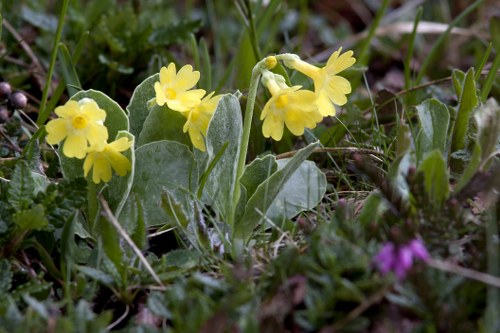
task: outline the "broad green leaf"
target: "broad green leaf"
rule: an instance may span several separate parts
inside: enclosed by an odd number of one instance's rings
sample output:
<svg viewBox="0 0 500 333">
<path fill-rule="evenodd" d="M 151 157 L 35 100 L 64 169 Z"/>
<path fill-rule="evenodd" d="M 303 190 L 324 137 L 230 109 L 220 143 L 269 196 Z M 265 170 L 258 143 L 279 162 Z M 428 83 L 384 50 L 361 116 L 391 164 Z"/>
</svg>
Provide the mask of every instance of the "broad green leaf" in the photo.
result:
<svg viewBox="0 0 500 333">
<path fill-rule="evenodd" d="M 479 102 L 476 91 L 474 76 L 474 71 L 472 68 L 467 71 L 459 101 L 458 110 L 453 133 L 451 145 L 451 153 L 466 148 L 468 131 L 469 131 L 469 121 L 474 109 L 478 106 Z"/>
<path fill-rule="evenodd" d="M 130 131 L 134 136 L 138 138 L 142 130 L 144 122 L 148 115 L 152 106 L 156 104 L 155 99 L 154 83 L 159 80 L 159 74 L 154 74 L 146 79 L 136 87 L 134 91 L 129 104 L 126 108 L 127 113 L 129 114 L 130 126 Z M 152 100 L 153 104 L 151 106 L 147 103 Z"/>
<path fill-rule="evenodd" d="M 122 274 L 123 274 L 125 269 L 124 262 L 124 251 L 121 245 L 120 238 L 117 230 L 108 219 L 101 215 L 98 218 L 96 227 L 98 232 L 99 241 L 107 257 L 114 265 L 116 270 Z"/>
<path fill-rule="evenodd" d="M 160 141 L 147 144 L 140 147 L 135 151 L 135 173 L 131 193 L 135 193 L 142 200 L 146 219 L 146 226 L 165 224 L 167 221 L 167 215 L 160 207 L 160 203 L 161 193 L 165 190 L 175 190 L 179 188 L 189 189 L 191 177 L 193 172 L 194 162 L 192 153 L 187 146 L 181 144 L 176 142 L 166 141 Z"/>
<path fill-rule="evenodd" d="M 84 98 L 89 98 L 95 100 L 99 107 L 105 111 L 106 111 L 106 118 L 104 124 L 108 130 L 109 137 L 108 141 L 110 141 L 117 136 L 119 131 L 129 131 L 129 121 L 127 116 L 124 110 L 113 100 L 102 92 L 94 90 L 88 90 L 86 91 L 81 91 L 72 96 L 72 100 L 78 101 Z"/>
<path fill-rule="evenodd" d="M 249 198 L 243 215 L 240 219 L 236 221 L 234 229 L 235 234 L 235 238 L 243 240 L 244 242 L 248 241 L 251 236 L 253 230 L 260 224 L 268 210 L 282 189 L 293 174 L 314 150 L 319 143 L 313 143 L 298 151 L 293 158 L 291 158 L 285 166 L 271 175 L 268 179 L 258 186 L 254 194 Z"/>
<path fill-rule="evenodd" d="M 442 103 L 436 99 L 429 99 L 417 106 L 421 129 L 418 136 L 418 148 L 417 152 L 418 160 L 420 161 L 424 158 L 426 154 L 436 149 L 437 149 L 444 153 L 446 149 L 446 143 L 450 117 L 447 107 Z"/>
<path fill-rule="evenodd" d="M 430 202 L 434 203 L 434 208 L 440 208 L 448 197 L 449 193 L 449 178 L 446 163 L 441 151 L 437 149 L 427 155 L 425 159 L 418 168 L 418 172 L 423 173 L 424 177 L 424 187 Z"/>
<path fill-rule="evenodd" d="M 180 112 L 174 111 L 165 106 L 154 105 L 150 110 L 144 122 L 142 130 L 140 133 L 138 141 L 138 147 L 151 142 L 166 140 L 175 141 L 190 146 L 192 145 L 188 134 L 183 132 L 183 128 L 184 124 L 187 120 Z"/>
<path fill-rule="evenodd" d="M 478 133 L 471 157 L 455 189 L 457 192 L 463 188 L 472 178 L 479 168 L 482 162 L 486 161 L 495 150 L 497 145 L 500 132 L 500 107 L 494 99 L 489 99 L 486 104 L 481 104 L 475 115 L 475 119 L 478 129 Z"/>
<path fill-rule="evenodd" d="M 146 226 L 145 215 L 143 206 L 143 202 L 141 201 L 140 197 L 133 193 L 128 198 L 123 207 L 122 212 L 119 219 L 120 223 L 124 228 L 130 236 L 134 242 L 139 248 L 144 249 L 146 245 Z"/>
<path fill-rule="evenodd" d="M 267 155 L 262 158 L 257 158 L 253 160 L 250 164 L 245 167 L 245 170 L 240 182 L 245 188 L 247 197 L 251 197 L 255 192 L 258 186 L 262 183 L 268 178 L 277 170 L 278 166 L 274 155 Z"/>
<path fill-rule="evenodd" d="M 28 209 L 19 211 L 15 213 L 12 217 L 13 222 L 19 229 L 24 231 L 31 230 L 43 230 L 49 224 L 45 216 L 45 210 L 43 205 L 38 204 Z"/>
<path fill-rule="evenodd" d="M 312 209 L 317 206 L 322 199 L 326 191 L 326 187 L 327 183 L 325 174 L 318 168 L 314 162 L 310 161 L 304 161 L 292 175 L 284 185 L 266 214 L 269 219 L 276 221 L 282 218 L 291 218 L 295 216 L 300 212 Z M 277 161 L 278 166 L 278 170 L 284 168 L 291 159 L 282 159 Z"/>
<path fill-rule="evenodd" d="M 205 189 L 209 197 L 213 199 L 217 208 L 223 217 L 228 217 L 230 213 L 235 185 L 238 159 L 240 148 L 242 129 L 241 109 L 238 99 L 233 95 L 225 95 L 219 102 L 216 110 L 208 128 L 206 142 L 207 152 L 210 160 L 213 160 L 217 156 L 218 160 L 208 177 Z M 225 150 L 220 157 L 216 155 L 223 149 Z"/>
<path fill-rule="evenodd" d="M 120 176 L 115 173 L 105 189 L 105 196 L 108 201 L 110 207 L 114 214 L 118 218 L 130 192 L 134 178 L 135 154 L 134 145 L 129 149 L 121 154 L 128 158 L 132 166 L 132 170 L 128 172 L 125 176 Z M 125 137 L 134 142 L 135 138 L 128 131 L 120 131 L 115 140 Z"/>
<path fill-rule="evenodd" d="M 25 209 L 29 207 L 32 201 L 34 193 L 35 188 L 35 184 L 33 178 L 32 173 L 25 161 L 21 160 L 16 163 L 16 164 L 11 180 L 8 187 L 8 191 L 7 195 L 8 201 L 12 206 L 17 211 Z"/>
<path fill-rule="evenodd" d="M 0 294 L 3 294 L 2 295 L 7 293 L 11 287 L 13 275 L 13 271 L 12 273 L 11 268 L 10 262 L 6 259 L 1 259 L 0 262 Z"/>
</svg>

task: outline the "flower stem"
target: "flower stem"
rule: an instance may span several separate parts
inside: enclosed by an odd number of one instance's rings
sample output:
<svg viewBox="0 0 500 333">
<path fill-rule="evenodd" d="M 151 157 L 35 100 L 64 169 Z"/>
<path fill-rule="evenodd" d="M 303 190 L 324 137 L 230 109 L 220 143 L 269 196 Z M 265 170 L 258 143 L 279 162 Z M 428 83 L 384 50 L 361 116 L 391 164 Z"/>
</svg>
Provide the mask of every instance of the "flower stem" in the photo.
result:
<svg viewBox="0 0 500 333">
<path fill-rule="evenodd" d="M 265 59 L 256 64 L 252 71 L 252 73 L 245 111 L 243 125 L 243 131 L 237 167 L 236 181 L 232 205 L 232 209 L 229 223 L 234 226 L 236 209 L 241 195 L 241 189 L 240 180 L 243 174 L 246 162 L 246 158 L 248 150 L 249 141 L 254 109 L 258 86 L 262 72 L 266 67 Z"/>
<path fill-rule="evenodd" d="M 48 96 L 49 89 L 51 85 L 53 73 L 59 45 L 61 38 L 63 25 L 67 10 L 69 2 L 69 0 L 63 0 L 62 2 L 61 11 L 59 16 L 59 20 L 53 47 L 52 49 L 50 62 L 45 85 L 42 94 L 42 99 L 40 103 L 40 107 L 37 121 L 37 125 L 41 127 L 50 115 L 50 110 L 46 108 Z"/>
</svg>

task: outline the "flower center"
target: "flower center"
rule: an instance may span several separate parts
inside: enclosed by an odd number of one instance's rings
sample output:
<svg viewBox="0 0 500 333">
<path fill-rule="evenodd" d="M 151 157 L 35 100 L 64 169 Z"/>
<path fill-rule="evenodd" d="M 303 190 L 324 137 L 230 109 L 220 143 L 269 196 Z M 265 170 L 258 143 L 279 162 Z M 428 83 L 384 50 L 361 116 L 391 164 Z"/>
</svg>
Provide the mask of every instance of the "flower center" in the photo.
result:
<svg viewBox="0 0 500 333">
<path fill-rule="evenodd" d="M 80 115 L 76 115 L 78 116 L 73 117 L 72 122 L 72 126 L 76 129 L 82 129 L 86 127 L 87 125 L 87 121 L 86 117 Z"/>
<path fill-rule="evenodd" d="M 286 95 L 281 95 L 283 96 L 279 96 L 276 101 L 276 107 L 281 109 L 285 108 L 288 104 L 288 96 Z"/>
<path fill-rule="evenodd" d="M 175 99 L 177 94 L 173 89 L 168 88 L 167 90 L 166 88 L 165 95 L 168 100 L 169 99 Z"/>
</svg>

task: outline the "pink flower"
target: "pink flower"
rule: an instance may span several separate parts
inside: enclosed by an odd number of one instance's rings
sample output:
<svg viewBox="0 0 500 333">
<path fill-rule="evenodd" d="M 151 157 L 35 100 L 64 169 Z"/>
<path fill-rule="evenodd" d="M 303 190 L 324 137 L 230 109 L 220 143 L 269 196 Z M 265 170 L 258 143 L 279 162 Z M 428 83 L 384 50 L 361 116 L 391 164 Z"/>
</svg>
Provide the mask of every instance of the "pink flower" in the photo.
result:
<svg viewBox="0 0 500 333">
<path fill-rule="evenodd" d="M 421 239 L 412 239 L 409 243 L 402 245 L 396 245 L 391 242 L 385 243 L 381 250 L 379 252 L 374 258 L 374 263 L 382 274 L 386 274 L 391 271 L 394 272 L 398 279 L 404 279 L 408 271 L 412 267 L 414 259 L 425 261 L 430 258 L 430 256 Z"/>
</svg>

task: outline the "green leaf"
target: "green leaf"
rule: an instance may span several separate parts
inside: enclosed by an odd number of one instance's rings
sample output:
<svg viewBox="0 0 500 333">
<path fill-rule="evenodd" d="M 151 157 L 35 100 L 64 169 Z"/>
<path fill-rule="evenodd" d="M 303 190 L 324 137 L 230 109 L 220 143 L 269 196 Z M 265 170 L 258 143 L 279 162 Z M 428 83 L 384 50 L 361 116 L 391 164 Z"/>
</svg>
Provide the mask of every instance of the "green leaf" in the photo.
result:
<svg viewBox="0 0 500 333">
<path fill-rule="evenodd" d="M 462 95 L 462 90 L 466 74 L 462 71 L 458 69 L 454 69 L 452 72 L 452 80 L 455 92 L 458 97 Z"/>
<path fill-rule="evenodd" d="M 405 124 L 400 123 L 397 129 L 396 148 L 396 157 L 400 157 L 406 154 L 411 148 L 411 143 L 412 145 L 410 126 L 406 124 Z"/>
<path fill-rule="evenodd" d="M 124 205 L 119 219 L 120 223 L 124 228 L 130 236 L 134 242 L 140 249 L 144 249 L 146 245 L 146 234 L 147 230 L 146 227 L 145 214 L 142 201 L 140 199 L 136 194 L 132 193 L 128 198 Z"/>
<path fill-rule="evenodd" d="M 10 290 L 12 283 L 13 274 L 11 270 L 11 266 L 8 260 L 6 259 L 1 259 L 0 262 L 0 294 L 4 295 L 5 294 Z"/>
<path fill-rule="evenodd" d="M 78 265 L 74 267 L 76 267 L 78 271 L 95 280 L 106 286 L 113 286 L 114 284 L 114 278 L 110 275 L 107 274 L 100 270 L 93 268 L 89 266 L 84 266 Z"/>
<path fill-rule="evenodd" d="M 45 216 L 45 210 L 43 205 L 38 204 L 34 206 L 29 209 L 19 211 L 13 215 L 12 219 L 15 225 L 21 230 L 42 230 L 48 225 L 48 221 Z"/>
<path fill-rule="evenodd" d="M 363 204 L 363 206 L 358 216 L 359 222 L 364 226 L 368 226 L 373 223 L 376 223 L 382 214 L 383 212 L 387 210 L 387 203 L 385 199 L 377 192 L 372 192 L 366 199 Z"/>
<path fill-rule="evenodd" d="M 458 193 L 473 177 L 478 170 L 482 163 L 489 159 L 491 154 L 495 151 L 500 133 L 500 107 L 494 99 L 489 99 L 486 104 L 481 104 L 475 115 L 475 119 L 478 129 L 478 133 L 471 157 L 468 164 L 456 186 L 455 191 Z M 483 166 L 485 170 L 488 164 Z"/>
<path fill-rule="evenodd" d="M 235 234 L 235 238 L 241 239 L 245 242 L 249 240 L 253 230 L 260 224 L 263 218 L 279 193 L 293 174 L 313 151 L 318 145 L 318 143 L 312 143 L 296 153 L 294 157 L 290 159 L 286 166 L 272 174 L 268 179 L 258 186 L 255 192 L 248 201 L 242 218 L 236 221 L 234 230 Z"/>
<path fill-rule="evenodd" d="M 188 134 L 183 132 L 183 128 L 184 124 L 187 120 L 180 112 L 174 111 L 165 106 L 154 105 L 149 111 L 138 140 L 138 147 L 151 142 L 166 140 L 175 141 L 191 147 L 191 142 Z"/>
<path fill-rule="evenodd" d="M 8 191 L 7 195 L 8 201 L 12 206 L 17 211 L 25 209 L 30 206 L 33 199 L 35 185 L 31 171 L 25 161 L 21 160 L 16 163 L 16 164 L 11 180 L 8 187 Z"/>
<path fill-rule="evenodd" d="M 420 161 L 424 158 L 426 154 L 436 149 L 437 149 L 444 153 L 446 149 L 446 142 L 450 118 L 450 117 L 447 107 L 442 103 L 436 99 L 429 99 L 417 106 L 418 115 L 420 120 L 421 130 L 417 136 L 418 144 L 417 156 Z"/>
<path fill-rule="evenodd" d="M 140 147 L 135 151 L 136 160 L 134 181 L 131 192 L 136 194 L 140 198 L 143 203 L 147 226 L 164 224 L 167 216 L 160 207 L 160 203 L 161 193 L 165 190 L 174 190 L 178 188 L 189 189 L 194 163 L 193 155 L 187 146 L 181 144 L 176 142 L 166 141 L 160 141 L 147 144 Z"/>
<path fill-rule="evenodd" d="M 251 197 L 255 192 L 258 186 L 262 183 L 268 178 L 277 170 L 278 166 L 274 155 L 267 155 L 262 158 L 256 158 L 248 165 L 245 168 L 244 174 L 240 180 L 241 184 L 245 187 L 247 197 Z"/>
<path fill-rule="evenodd" d="M 105 189 L 105 197 L 109 204 L 110 209 L 114 212 L 114 215 L 118 218 L 131 190 L 134 178 L 135 168 L 135 152 L 133 146 L 122 154 L 131 161 L 132 169 L 124 176 L 114 175 Z M 133 135 L 126 131 L 120 131 L 115 140 L 125 137 L 134 143 L 135 139 Z"/>
<path fill-rule="evenodd" d="M 466 148 L 467 142 L 467 137 L 469 129 L 469 121 L 474 109 L 478 106 L 479 102 L 476 92 L 476 89 L 474 77 L 474 71 L 472 68 L 467 71 L 463 86 L 462 93 L 460 96 L 458 110 L 453 132 L 451 146 L 451 153 Z"/>
<path fill-rule="evenodd" d="M 127 113 L 129 114 L 130 126 L 130 131 L 134 136 L 138 138 L 142 130 L 144 122 L 149 114 L 152 107 L 157 104 L 154 99 L 152 105 L 148 105 L 149 101 L 155 98 L 154 83 L 159 80 L 159 74 L 154 74 L 146 79 L 136 87 L 134 91 L 128 106 L 126 108 Z"/>
<path fill-rule="evenodd" d="M 449 178 L 446 163 L 441 151 L 437 149 L 427 155 L 425 159 L 419 167 L 417 171 L 424 174 L 424 187 L 431 203 L 432 201 L 434 208 L 441 208 L 449 194 Z"/>
<path fill-rule="evenodd" d="M 207 151 L 210 161 L 217 157 L 219 159 L 213 168 L 207 180 L 205 187 L 206 194 L 214 200 L 216 206 L 223 217 L 228 217 L 231 212 L 232 200 L 236 182 L 237 165 L 241 142 L 242 128 L 241 108 L 237 97 L 233 95 L 224 95 L 219 102 L 216 110 L 208 128 L 206 142 Z M 216 156 L 223 149 L 225 150 L 220 157 Z"/>
<path fill-rule="evenodd" d="M 296 171 L 292 174 L 279 193 L 266 214 L 269 219 L 276 221 L 281 218 L 291 218 L 303 211 L 309 210 L 317 206 L 322 199 L 326 191 L 326 187 L 327 183 L 325 174 L 318 168 L 314 162 L 310 161 L 303 161 Z M 291 159 L 282 159 L 277 161 L 278 169 L 283 169 Z"/>
<path fill-rule="evenodd" d="M 72 58 L 67 47 L 64 43 L 60 43 L 58 50 L 59 60 L 61 64 L 61 69 L 64 80 L 66 82 L 66 86 L 68 93 L 70 97 L 72 96 L 82 89 Z"/>
</svg>

